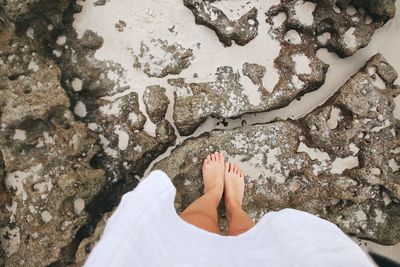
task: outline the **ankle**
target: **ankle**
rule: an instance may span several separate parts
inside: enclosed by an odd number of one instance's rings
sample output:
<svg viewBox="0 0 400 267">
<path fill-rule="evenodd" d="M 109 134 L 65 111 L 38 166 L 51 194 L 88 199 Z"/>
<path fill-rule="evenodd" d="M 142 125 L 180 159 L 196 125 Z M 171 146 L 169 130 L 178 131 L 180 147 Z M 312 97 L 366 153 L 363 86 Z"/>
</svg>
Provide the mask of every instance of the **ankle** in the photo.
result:
<svg viewBox="0 0 400 267">
<path fill-rule="evenodd" d="M 216 208 L 219 204 L 222 197 L 222 192 L 220 192 L 220 191 L 216 189 L 211 189 L 213 190 L 209 190 L 206 192 L 204 192 L 204 195 L 206 195 L 210 198 L 215 202 L 215 204 Z"/>
<path fill-rule="evenodd" d="M 243 211 L 241 203 L 238 201 L 226 201 L 225 203 L 226 213 L 229 219 L 230 218 L 235 214 L 235 213 Z"/>
</svg>

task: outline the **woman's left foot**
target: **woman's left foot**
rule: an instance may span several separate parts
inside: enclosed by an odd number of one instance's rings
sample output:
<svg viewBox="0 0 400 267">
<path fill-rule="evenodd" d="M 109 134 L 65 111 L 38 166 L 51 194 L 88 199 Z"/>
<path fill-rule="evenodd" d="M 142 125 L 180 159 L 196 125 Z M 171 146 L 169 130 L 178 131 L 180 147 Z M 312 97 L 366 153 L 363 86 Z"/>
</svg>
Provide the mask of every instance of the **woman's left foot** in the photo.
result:
<svg viewBox="0 0 400 267">
<path fill-rule="evenodd" d="M 215 153 L 208 155 L 206 159 L 204 159 L 202 168 L 204 187 L 204 194 L 208 193 L 215 194 L 218 204 L 221 199 L 223 193 L 224 187 L 224 179 L 225 159 L 223 153 L 219 152 L 215 152 Z"/>
</svg>

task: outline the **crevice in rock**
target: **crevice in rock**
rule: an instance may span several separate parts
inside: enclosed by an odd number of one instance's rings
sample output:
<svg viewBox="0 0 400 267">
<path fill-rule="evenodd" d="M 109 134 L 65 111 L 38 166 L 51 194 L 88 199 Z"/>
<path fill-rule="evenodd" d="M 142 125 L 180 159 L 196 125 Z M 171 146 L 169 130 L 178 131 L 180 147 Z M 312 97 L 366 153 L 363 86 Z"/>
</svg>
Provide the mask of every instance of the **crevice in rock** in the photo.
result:
<svg viewBox="0 0 400 267">
<path fill-rule="evenodd" d="M 393 160 L 393 166 L 400 164 L 393 157 L 392 151 L 399 146 L 396 128 L 398 122 L 393 116 L 393 106 L 387 104 L 393 100 L 390 89 L 394 80 L 387 75 L 381 75 L 386 83 L 386 91 L 373 86 L 373 79 L 368 71 L 371 66 L 389 66 L 384 58 L 378 54 L 370 59 L 362 69 L 351 77 L 327 102 L 304 117 L 295 121 L 280 121 L 236 128 L 231 130 L 217 130 L 192 138 L 187 139 L 173 150 L 170 155 L 157 163 L 153 168 L 165 171 L 171 178 L 178 191 L 175 201 L 178 211 L 182 211 L 186 206 L 199 196 L 198 190 L 201 186 L 201 160 L 209 153 L 216 151 L 224 151 L 229 161 L 237 163 L 248 175 L 244 204 L 251 217 L 257 221 L 265 212 L 290 207 L 308 211 L 336 223 L 341 229 L 349 234 L 390 246 L 400 241 L 398 219 L 399 199 L 399 181 L 392 178 L 398 175 L 398 170 L 389 166 L 388 161 Z M 337 117 L 332 110 L 336 108 L 341 110 Z M 299 150 L 301 143 L 306 143 L 305 148 Z M 383 72 L 391 73 L 390 67 Z M 338 121 L 330 125 L 329 120 Z"/>
</svg>

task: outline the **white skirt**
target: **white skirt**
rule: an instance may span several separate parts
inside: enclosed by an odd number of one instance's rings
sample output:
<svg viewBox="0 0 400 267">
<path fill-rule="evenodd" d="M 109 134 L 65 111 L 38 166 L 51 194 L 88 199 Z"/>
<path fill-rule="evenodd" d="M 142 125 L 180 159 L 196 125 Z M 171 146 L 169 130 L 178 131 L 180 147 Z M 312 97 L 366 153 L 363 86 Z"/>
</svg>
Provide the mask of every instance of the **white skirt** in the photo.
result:
<svg viewBox="0 0 400 267">
<path fill-rule="evenodd" d="M 107 223 L 103 236 L 91 253 L 85 265 L 87 267 L 116 266 L 120 267 L 129 266 L 199 266 L 203 267 L 224 266 L 266 266 L 270 267 L 299 266 L 363 266 L 376 266 L 365 253 L 335 225 L 327 221 L 305 212 L 289 209 L 285 209 L 278 212 L 269 212 L 252 228 L 246 232 L 237 236 L 224 236 L 205 231 L 182 220 L 176 212 L 174 205 L 176 190 L 168 176 L 163 171 L 154 171 L 131 192 L 124 195 L 118 207 Z"/>
</svg>

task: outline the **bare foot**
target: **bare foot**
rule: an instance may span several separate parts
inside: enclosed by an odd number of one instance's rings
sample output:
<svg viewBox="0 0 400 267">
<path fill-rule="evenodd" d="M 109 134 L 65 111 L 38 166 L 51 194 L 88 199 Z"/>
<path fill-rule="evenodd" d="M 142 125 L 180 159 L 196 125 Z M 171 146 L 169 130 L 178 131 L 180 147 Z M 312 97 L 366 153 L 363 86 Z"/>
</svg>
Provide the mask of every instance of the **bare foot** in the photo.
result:
<svg viewBox="0 0 400 267">
<path fill-rule="evenodd" d="M 225 194 L 225 205 L 228 216 L 230 216 L 232 210 L 237 209 L 241 209 L 244 193 L 244 175 L 243 171 L 238 168 L 235 164 L 230 164 L 226 163 L 225 166 L 224 180 Z"/>
<path fill-rule="evenodd" d="M 206 159 L 204 159 L 202 168 L 204 188 L 204 193 L 211 193 L 215 195 L 217 199 L 218 204 L 222 196 L 224 188 L 224 179 L 225 159 L 223 153 L 219 152 L 215 152 L 215 153 L 208 155 Z"/>
</svg>

